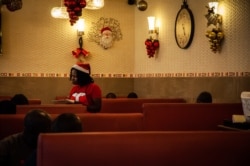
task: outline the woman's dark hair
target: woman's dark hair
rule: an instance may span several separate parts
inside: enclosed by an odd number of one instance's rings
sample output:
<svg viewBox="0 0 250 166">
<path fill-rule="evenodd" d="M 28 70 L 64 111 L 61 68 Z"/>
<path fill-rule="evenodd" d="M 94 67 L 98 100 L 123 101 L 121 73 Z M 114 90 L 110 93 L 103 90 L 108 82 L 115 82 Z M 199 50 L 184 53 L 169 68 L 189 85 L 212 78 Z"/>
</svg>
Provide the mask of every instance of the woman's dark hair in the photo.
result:
<svg viewBox="0 0 250 166">
<path fill-rule="evenodd" d="M 81 86 L 88 85 L 86 84 L 92 83 L 94 82 L 93 78 L 89 75 L 91 74 L 88 74 L 73 68 L 71 68 L 70 73 L 70 81 L 72 78 L 72 74 L 71 76 L 72 70 L 75 70 L 77 74 L 77 83 Z"/>
<path fill-rule="evenodd" d="M 209 92 L 203 91 L 205 92 L 201 92 L 198 96 L 197 98 L 196 103 L 212 103 L 212 96 Z"/>
<path fill-rule="evenodd" d="M 11 101 L 17 105 L 28 105 L 29 103 L 28 98 L 23 94 L 18 94 L 14 95 L 11 99 Z"/>
</svg>

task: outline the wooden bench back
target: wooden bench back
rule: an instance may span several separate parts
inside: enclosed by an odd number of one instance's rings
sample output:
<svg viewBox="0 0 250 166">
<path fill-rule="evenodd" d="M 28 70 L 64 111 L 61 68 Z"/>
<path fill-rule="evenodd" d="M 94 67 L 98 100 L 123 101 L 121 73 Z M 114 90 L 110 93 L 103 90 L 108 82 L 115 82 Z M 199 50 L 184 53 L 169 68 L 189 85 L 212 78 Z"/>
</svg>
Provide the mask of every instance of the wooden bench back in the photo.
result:
<svg viewBox="0 0 250 166">
<path fill-rule="evenodd" d="M 102 105 L 101 112 L 106 113 L 135 113 L 142 112 L 142 107 L 143 103 L 183 103 L 187 102 L 183 99 L 181 98 L 147 98 L 149 99 L 143 98 L 123 98 L 109 99 L 103 98 L 102 101 Z"/>
<path fill-rule="evenodd" d="M 80 104 L 40 104 L 36 105 L 17 105 L 16 109 L 16 113 L 19 114 L 25 114 L 29 111 L 35 109 L 40 109 L 44 110 L 49 113 L 52 114 L 59 114 L 67 112 L 76 113 L 86 113 L 86 107 Z"/>
<path fill-rule="evenodd" d="M 142 131 L 143 129 L 143 114 L 141 113 L 101 113 L 95 114 L 89 113 L 86 113 L 82 114 L 77 114 L 80 118 L 82 122 L 82 126 L 84 131 L 92 131 L 90 132 L 97 131 Z M 24 120 L 25 114 L 12 114 L 10 115 L 0 115 L 0 139 L 1 139 L 9 135 L 14 134 L 20 132 L 22 132 L 24 128 Z M 51 114 L 52 120 L 56 118 L 59 114 Z"/>
<path fill-rule="evenodd" d="M 173 166 L 189 165 L 198 166 L 224 165 L 228 166 L 245 165 L 249 162 L 249 152 L 250 146 L 249 142 L 250 138 L 250 132 L 218 132 L 214 131 L 208 132 L 185 132 L 181 131 L 175 132 L 156 132 L 94 132 L 72 133 L 50 134 L 41 134 L 38 143 L 37 166 L 56 166 L 54 165 L 67 166 L 71 165 L 78 166 L 97 166 L 101 165 L 116 166 L 164 166 L 168 165 Z"/>
<path fill-rule="evenodd" d="M 171 131 L 178 130 L 218 130 L 218 125 L 222 124 L 225 119 L 231 120 L 233 114 L 243 114 L 242 106 L 241 103 L 203 103 L 199 104 L 193 103 L 143 103 L 144 123 L 144 130 L 167 130 Z"/>
</svg>

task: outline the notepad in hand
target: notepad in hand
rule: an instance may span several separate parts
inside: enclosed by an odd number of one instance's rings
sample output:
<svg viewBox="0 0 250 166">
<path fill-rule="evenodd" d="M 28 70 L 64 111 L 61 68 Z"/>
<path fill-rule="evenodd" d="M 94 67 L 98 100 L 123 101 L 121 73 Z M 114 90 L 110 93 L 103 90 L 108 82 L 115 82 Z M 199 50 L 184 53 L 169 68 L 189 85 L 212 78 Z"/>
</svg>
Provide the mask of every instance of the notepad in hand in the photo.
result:
<svg viewBox="0 0 250 166">
<path fill-rule="evenodd" d="M 57 100 L 53 100 L 53 103 L 60 104 L 71 104 L 75 103 L 75 101 L 70 99 L 61 99 Z"/>
</svg>

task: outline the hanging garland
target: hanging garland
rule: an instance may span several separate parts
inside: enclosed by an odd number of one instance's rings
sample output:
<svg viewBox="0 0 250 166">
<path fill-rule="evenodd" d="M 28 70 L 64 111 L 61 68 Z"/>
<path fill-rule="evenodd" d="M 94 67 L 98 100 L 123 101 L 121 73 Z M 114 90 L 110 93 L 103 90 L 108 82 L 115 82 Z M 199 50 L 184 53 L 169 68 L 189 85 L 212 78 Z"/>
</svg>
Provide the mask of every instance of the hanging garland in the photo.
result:
<svg viewBox="0 0 250 166">
<path fill-rule="evenodd" d="M 160 46 L 159 41 L 160 40 L 154 39 L 148 38 L 150 39 L 146 39 L 145 43 L 147 51 L 147 54 L 149 58 L 154 57 L 156 51 L 159 47 Z"/>
<path fill-rule="evenodd" d="M 82 13 L 82 8 L 85 8 L 86 6 L 86 0 L 64 0 L 64 4 L 67 8 L 68 16 L 69 14 L 70 22 L 71 26 L 74 25 L 79 18 L 80 15 L 81 17 Z"/>
</svg>

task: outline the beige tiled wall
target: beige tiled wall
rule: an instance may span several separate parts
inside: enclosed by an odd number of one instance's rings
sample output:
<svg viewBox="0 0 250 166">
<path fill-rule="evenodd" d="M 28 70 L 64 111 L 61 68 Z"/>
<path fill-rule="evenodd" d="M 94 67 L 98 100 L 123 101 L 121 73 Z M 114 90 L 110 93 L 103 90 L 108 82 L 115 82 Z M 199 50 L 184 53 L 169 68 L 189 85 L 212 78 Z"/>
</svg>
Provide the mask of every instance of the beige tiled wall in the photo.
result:
<svg viewBox="0 0 250 166">
<path fill-rule="evenodd" d="M 96 78 L 95 81 L 101 88 L 104 96 L 109 92 L 113 92 L 120 96 L 126 96 L 129 92 L 134 91 L 138 94 L 139 97 L 146 98 L 173 98 L 180 97 L 185 99 L 189 102 L 194 102 L 197 96 L 201 91 L 205 90 L 211 92 L 213 96 L 214 102 L 240 102 L 240 93 L 243 91 L 250 91 L 250 77 L 228 77 L 226 78 Z M 30 98 L 38 98 L 42 100 L 42 103 L 52 103 L 52 100 L 57 96 L 67 96 L 71 87 L 71 82 L 66 78 L 18 78 L 12 77 L 8 78 L 0 77 L 0 95 L 13 95 L 16 93 L 22 93 L 26 94 Z"/>
</svg>

